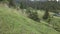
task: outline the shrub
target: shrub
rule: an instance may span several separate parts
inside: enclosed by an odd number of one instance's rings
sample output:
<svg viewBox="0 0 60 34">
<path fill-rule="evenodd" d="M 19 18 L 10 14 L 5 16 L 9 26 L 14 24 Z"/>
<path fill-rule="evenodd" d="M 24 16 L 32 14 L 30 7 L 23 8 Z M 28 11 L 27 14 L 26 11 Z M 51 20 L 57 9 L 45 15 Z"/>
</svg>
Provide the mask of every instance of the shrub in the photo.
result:
<svg viewBox="0 0 60 34">
<path fill-rule="evenodd" d="M 33 11 L 33 9 L 32 8 L 28 8 L 26 12 L 29 18 L 33 19 L 35 21 L 40 22 L 40 18 L 39 20 L 37 11 Z M 31 10 L 30 11 L 30 9 L 31 9 Z"/>
</svg>

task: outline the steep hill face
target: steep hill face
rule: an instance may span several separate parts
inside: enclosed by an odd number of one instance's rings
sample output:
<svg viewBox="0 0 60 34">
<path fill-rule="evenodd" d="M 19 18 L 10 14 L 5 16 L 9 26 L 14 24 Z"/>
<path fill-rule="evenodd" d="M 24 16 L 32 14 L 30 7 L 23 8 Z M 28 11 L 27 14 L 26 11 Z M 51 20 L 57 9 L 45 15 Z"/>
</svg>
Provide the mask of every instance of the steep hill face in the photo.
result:
<svg viewBox="0 0 60 34">
<path fill-rule="evenodd" d="M 60 34 L 60 33 L 55 30 L 54 29 L 50 27 L 45 25 L 46 24 L 36 22 L 28 18 L 23 16 L 13 9 L 8 8 L 4 7 L 0 7 L 0 34 Z"/>
</svg>

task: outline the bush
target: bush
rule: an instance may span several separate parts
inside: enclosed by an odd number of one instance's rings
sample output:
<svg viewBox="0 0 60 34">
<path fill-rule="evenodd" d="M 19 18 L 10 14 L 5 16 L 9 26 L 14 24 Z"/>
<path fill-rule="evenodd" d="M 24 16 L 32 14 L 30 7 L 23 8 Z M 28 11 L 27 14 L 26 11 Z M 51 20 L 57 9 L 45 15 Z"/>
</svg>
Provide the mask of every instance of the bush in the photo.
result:
<svg viewBox="0 0 60 34">
<path fill-rule="evenodd" d="M 33 9 L 32 8 L 28 8 L 26 12 L 29 18 L 33 19 L 35 21 L 40 22 L 40 18 L 39 20 L 37 11 L 33 11 Z M 31 10 L 30 11 L 30 9 L 31 9 Z"/>
</svg>

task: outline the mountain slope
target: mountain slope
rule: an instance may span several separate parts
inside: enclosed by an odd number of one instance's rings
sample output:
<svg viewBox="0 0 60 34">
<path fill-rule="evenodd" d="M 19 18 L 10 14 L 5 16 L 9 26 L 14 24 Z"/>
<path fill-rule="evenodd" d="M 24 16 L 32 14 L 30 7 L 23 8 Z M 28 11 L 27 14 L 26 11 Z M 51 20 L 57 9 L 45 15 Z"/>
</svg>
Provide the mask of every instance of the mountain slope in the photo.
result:
<svg viewBox="0 0 60 34">
<path fill-rule="evenodd" d="M 52 28 L 45 25 L 46 24 L 36 22 L 28 18 L 23 16 L 13 9 L 8 8 L 4 7 L 0 7 L 0 34 L 60 34 L 60 33 L 55 30 Z"/>
</svg>

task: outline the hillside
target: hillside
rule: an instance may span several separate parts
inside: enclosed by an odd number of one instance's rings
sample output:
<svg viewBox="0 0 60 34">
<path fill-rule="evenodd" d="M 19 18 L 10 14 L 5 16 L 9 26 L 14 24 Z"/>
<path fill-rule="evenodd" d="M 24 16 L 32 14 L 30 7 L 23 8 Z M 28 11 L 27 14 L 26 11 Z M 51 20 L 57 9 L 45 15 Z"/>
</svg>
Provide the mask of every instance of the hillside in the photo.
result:
<svg viewBox="0 0 60 34">
<path fill-rule="evenodd" d="M 23 16 L 13 9 L 8 8 L 6 7 L 0 6 L 0 34 L 60 34 L 60 33 L 55 30 L 54 29 L 50 27 L 45 25 L 46 24 L 36 22 L 28 18 Z"/>
</svg>

